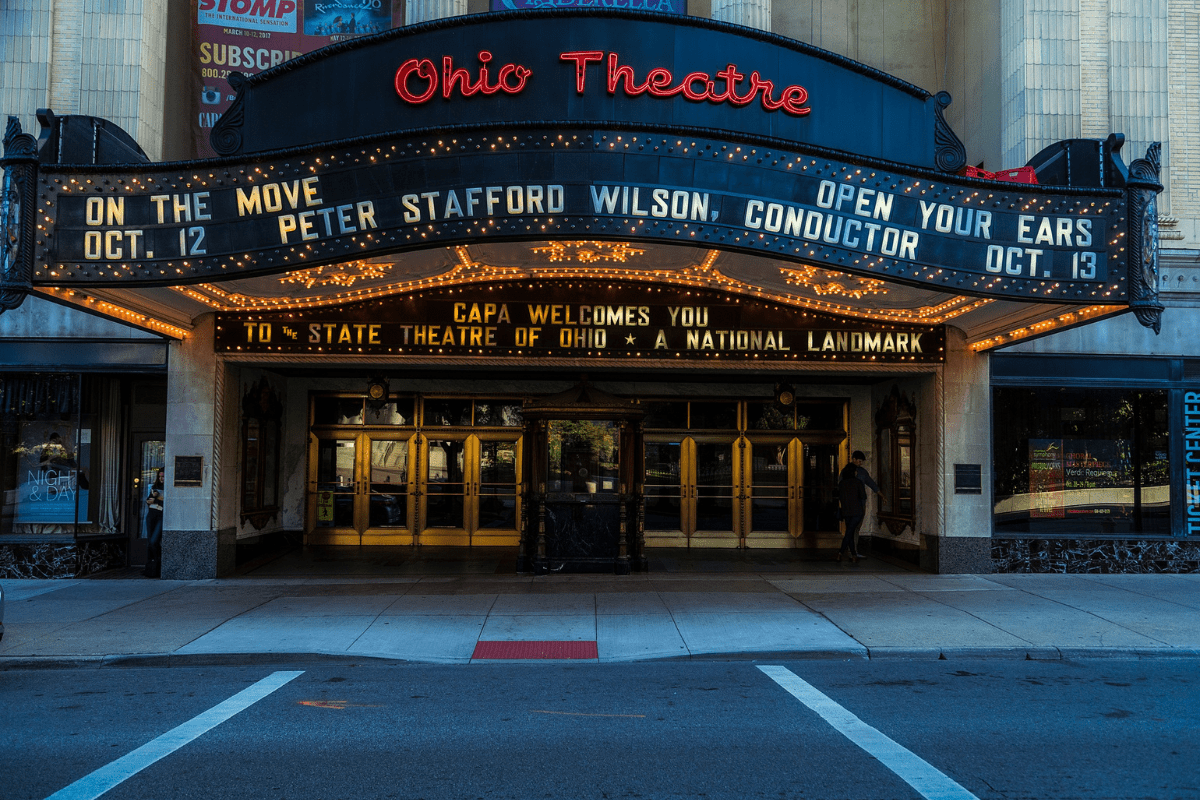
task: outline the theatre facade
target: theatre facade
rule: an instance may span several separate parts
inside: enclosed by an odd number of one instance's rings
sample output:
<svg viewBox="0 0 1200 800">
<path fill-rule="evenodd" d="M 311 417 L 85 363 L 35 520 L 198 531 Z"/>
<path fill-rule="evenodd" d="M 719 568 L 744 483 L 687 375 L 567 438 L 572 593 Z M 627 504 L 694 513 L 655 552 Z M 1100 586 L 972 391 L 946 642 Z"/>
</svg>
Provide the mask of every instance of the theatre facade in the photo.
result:
<svg viewBox="0 0 1200 800">
<path fill-rule="evenodd" d="M 33 329 L 49 308 L 77 309 L 140 332 L 120 344 L 98 331 L 50 368 L 32 333 L 0 380 L 5 455 L 3 529 L 36 550 L 39 535 L 68 535 L 112 562 L 140 563 L 146 542 L 140 498 L 159 466 L 166 471 L 162 577 L 225 576 L 255 547 L 286 540 L 331 547 L 438 548 L 467 560 L 479 548 L 502 548 L 521 572 L 647 570 L 668 549 L 775 550 L 797 559 L 831 558 L 840 540 L 836 474 L 859 449 L 880 487 L 863 530 L 871 551 L 935 572 L 1086 568 L 1142 571 L 1141 546 L 1190 563 L 1184 481 L 1200 396 L 1185 390 L 1185 359 L 1126 361 L 997 354 L 999 348 L 1115 320 L 1149 332 L 1160 329 L 1157 147 L 1126 162 L 1122 135 L 1059 142 L 1010 175 L 974 171 L 944 114 L 951 101 L 862 64 L 780 36 L 693 17 L 610 11 L 542 11 L 467 16 L 400 28 L 330 46 L 252 76 L 230 75 L 237 97 L 212 130 L 213 159 L 152 163 L 128 134 L 100 119 L 41 112 L 39 140 L 10 122 L 5 144 L 3 308 Z"/>
</svg>

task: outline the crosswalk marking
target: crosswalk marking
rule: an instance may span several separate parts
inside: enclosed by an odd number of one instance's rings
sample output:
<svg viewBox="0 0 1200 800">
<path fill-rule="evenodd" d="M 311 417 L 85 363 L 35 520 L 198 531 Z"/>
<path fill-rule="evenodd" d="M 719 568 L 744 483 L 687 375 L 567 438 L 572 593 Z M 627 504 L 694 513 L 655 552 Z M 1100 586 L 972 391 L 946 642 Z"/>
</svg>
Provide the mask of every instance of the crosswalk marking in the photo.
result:
<svg viewBox="0 0 1200 800">
<path fill-rule="evenodd" d="M 865 723 L 852 713 L 783 666 L 759 665 L 760 670 L 849 739 L 895 773 L 928 800 L 978 800 L 977 797 L 924 760 L 874 728 Z"/>
<path fill-rule="evenodd" d="M 277 671 L 219 704 L 149 742 L 126 755 L 104 766 L 53 794 L 46 800 L 93 800 L 154 763 L 179 749 L 218 725 L 267 696 L 303 673 L 303 671 Z"/>
</svg>

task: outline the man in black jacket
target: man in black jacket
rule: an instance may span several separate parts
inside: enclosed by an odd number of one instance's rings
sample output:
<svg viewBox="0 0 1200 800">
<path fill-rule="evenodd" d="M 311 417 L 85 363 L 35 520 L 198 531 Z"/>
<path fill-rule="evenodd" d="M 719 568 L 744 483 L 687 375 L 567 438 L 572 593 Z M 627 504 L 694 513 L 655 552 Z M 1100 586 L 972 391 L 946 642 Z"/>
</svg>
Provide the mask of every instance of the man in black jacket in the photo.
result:
<svg viewBox="0 0 1200 800">
<path fill-rule="evenodd" d="M 860 557 L 857 551 L 856 534 L 865 517 L 867 492 L 865 488 L 869 487 L 883 499 L 883 494 L 863 465 L 865 458 L 864 452 L 856 450 L 851 457 L 851 463 L 847 464 L 839 476 L 838 492 L 841 505 L 841 515 L 846 524 L 846 530 L 836 559 L 841 562 L 844 552 L 853 564 Z"/>
</svg>

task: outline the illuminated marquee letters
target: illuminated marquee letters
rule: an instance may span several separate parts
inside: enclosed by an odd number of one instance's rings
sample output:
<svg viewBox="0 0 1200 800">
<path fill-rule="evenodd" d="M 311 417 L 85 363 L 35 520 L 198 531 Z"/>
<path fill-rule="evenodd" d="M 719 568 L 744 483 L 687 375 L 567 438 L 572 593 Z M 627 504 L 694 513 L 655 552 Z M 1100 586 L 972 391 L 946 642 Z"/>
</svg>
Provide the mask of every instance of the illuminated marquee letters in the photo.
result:
<svg viewBox="0 0 1200 800">
<path fill-rule="evenodd" d="M 802 85 L 790 85 L 782 88 L 776 97 L 775 82 L 763 78 L 758 71 L 750 72 L 746 94 L 739 94 L 738 87 L 748 79 L 735 64 L 728 64 L 714 75 L 704 72 L 689 72 L 677 82 L 672 72 L 663 66 L 650 69 L 639 84 L 633 67 L 621 63 L 618 53 L 597 50 L 564 52 L 559 55 L 560 61 L 574 63 L 576 92 L 582 95 L 585 90 L 588 64 L 607 62 L 606 85 L 609 96 L 623 91 L 626 96 L 637 97 L 645 94 L 659 98 L 683 97 L 695 102 L 727 103 L 736 107 L 748 106 L 757 98 L 766 112 L 781 110 L 793 116 L 805 116 L 812 111 L 807 106 L 809 95 Z M 452 56 L 443 56 L 441 69 L 430 59 L 411 58 L 404 61 L 395 74 L 394 85 L 397 95 L 408 104 L 419 105 L 426 103 L 439 93 L 445 100 L 457 93 L 465 98 L 480 94 L 488 96 L 503 92 L 514 96 L 522 92 L 533 72 L 529 67 L 511 63 L 501 66 L 492 83 L 488 67 L 494 55 L 485 49 L 478 53 L 480 67 L 474 77 L 467 69 L 455 66 Z"/>
<path fill-rule="evenodd" d="M 441 75 L 430 59 L 409 59 L 402 64 L 395 75 L 395 90 L 402 99 L 411 104 L 422 104 L 430 100 L 438 91 L 440 77 L 441 95 L 448 100 L 456 90 L 462 97 L 471 97 L 478 93 L 490 96 L 499 92 L 515 95 L 523 90 L 533 71 L 523 66 L 510 63 L 502 66 L 497 74 L 495 83 L 489 84 L 489 74 L 488 65 L 493 58 L 492 53 L 485 50 L 478 53 L 478 58 L 481 63 L 477 77 L 472 83 L 472 76 L 466 69 L 454 67 L 452 56 L 444 56 Z M 423 81 L 425 85 L 420 91 L 414 92 L 409 85 L 410 78 L 415 77 L 418 82 Z"/>
<path fill-rule="evenodd" d="M 782 89 L 778 100 L 774 96 L 774 83 L 761 77 L 756 70 L 749 76 L 749 92 L 740 96 L 735 88 L 746 78 L 733 63 L 717 72 L 714 77 L 723 81 L 723 88 L 719 90 L 713 76 L 703 72 L 690 72 L 674 85 L 675 78 L 669 69 L 660 67 L 649 70 L 639 85 L 632 67 L 620 64 L 618 54 L 610 51 L 607 55 L 607 90 L 610 95 L 616 95 L 619 86 L 625 94 L 632 97 L 647 94 L 655 97 L 666 98 L 681 95 L 692 101 L 727 102 L 734 106 L 748 106 L 758 95 L 764 109 L 768 111 L 783 110 L 789 114 L 799 116 L 808 115 L 812 109 L 805 107 L 809 93 L 801 85 L 792 85 Z M 601 62 L 606 58 L 603 51 L 574 51 L 560 54 L 560 60 L 576 63 L 576 93 L 583 94 L 585 89 L 587 64 Z"/>
</svg>

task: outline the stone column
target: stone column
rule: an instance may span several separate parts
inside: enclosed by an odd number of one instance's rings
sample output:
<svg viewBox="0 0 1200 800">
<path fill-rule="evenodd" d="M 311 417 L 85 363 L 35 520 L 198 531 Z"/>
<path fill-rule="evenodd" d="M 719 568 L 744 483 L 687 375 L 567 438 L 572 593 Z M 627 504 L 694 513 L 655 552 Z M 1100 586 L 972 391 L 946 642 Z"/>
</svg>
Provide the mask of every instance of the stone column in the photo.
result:
<svg viewBox="0 0 1200 800">
<path fill-rule="evenodd" d="M 408 0 L 405 11 L 405 24 L 410 25 L 450 17 L 466 15 L 468 11 L 468 5 L 467 0 Z"/>
<path fill-rule="evenodd" d="M 771 0 L 712 0 L 712 19 L 759 29 L 770 32 L 771 28 L 772 7 Z"/>
<path fill-rule="evenodd" d="M 234 497 L 235 487 L 223 485 L 219 479 L 223 421 L 220 407 L 225 395 L 224 378 L 225 368 L 214 352 L 215 317 L 211 314 L 203 316 L 187 339 L 172 344 L 168 364 L 168 402 L 167 406 L 165 491 L 162 552 L 162 579 L 206 579 L 231 574 L 235 567 L 236 527 L 218 529 L 219 507 L 223 492 Z M 202 466 L 200 486 L 176 486 L 176 459 L 182 457 L 200 457 Z"/>
<path fill-rule="evenodd" d="M 967 347 L 964 334 L 957 328 L 947 327 L 946 358 L 944 368 L 941 436 L 943 448 L 941 469 L 943 518 L 939 532 L 937 573 L 988 573 L 994 571 L 991 559 L 991 505 L 992 467 L 990 357 L 985 353 L 976 353 Z M 982 469 L 982 494 L 955 494 L 955 468 L 956 464 L 979 465 Z"/>
</svg>

